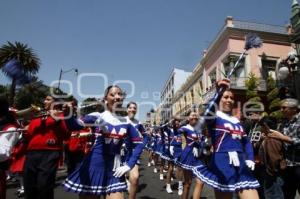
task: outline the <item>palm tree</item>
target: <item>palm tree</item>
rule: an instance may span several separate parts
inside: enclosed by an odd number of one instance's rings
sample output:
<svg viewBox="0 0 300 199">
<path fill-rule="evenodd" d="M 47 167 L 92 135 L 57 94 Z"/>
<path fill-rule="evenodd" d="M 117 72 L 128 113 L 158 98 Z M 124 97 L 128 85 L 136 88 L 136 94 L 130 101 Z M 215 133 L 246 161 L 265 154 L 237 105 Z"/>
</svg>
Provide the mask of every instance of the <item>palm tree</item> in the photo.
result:
<svg viewBox="0 0 300 199">
<path fill-rule="evenodd" d="M 8 43 L 1 46 L 0 51 L 0 67 L 4 73 L 8 76 L 9 76 L 7 72 L 8 71 L 3 70 L 3 68 L 8 62 L 12 60 L 16 60 L 20 65 L 21 67 L 21 71 L 25 74 L 35 74 L 38 72 L 40 65 L 40 60 L 32 48 L 28 47 L 28 45 L 20 42 L 10 43 L 12 42 L 6 42 Z M 17 84 L 17 78 L 15 77 L 10 77 L 12 80 L 10 91 L 10 105 L 14 105 L 15 92 Z"/>
</svg>

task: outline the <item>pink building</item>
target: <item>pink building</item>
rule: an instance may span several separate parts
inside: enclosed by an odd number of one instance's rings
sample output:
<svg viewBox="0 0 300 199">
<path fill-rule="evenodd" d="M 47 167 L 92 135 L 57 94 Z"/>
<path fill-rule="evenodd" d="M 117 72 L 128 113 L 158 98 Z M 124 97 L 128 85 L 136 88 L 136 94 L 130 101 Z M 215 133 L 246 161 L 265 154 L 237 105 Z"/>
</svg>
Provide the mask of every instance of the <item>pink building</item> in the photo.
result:
<svg viewBox="0 0 300 199">
<path fill-rule="evenodd" d="M 272 75 L 276 80 L 276 69 L 281 60 L 287 57 L 288 53 L 294 49 L 291 46 L 289 34 L 290 27 L 286 27 L 241 21 L 235 20 L 231 17 L 226 17 L 225 24 L 217 35 L 215 40 L 211 44 L 209 48 L 204 52 L 203 57 L 194 69 L 193 73 L 179 91 L 180 95 L 175 96 L 173 102 L 176 115 L 181 115 L 186 111 L 182 110 L 191 105 L 189 103 L 182 104 L 180 98 L 186 97 L 183 93 L 188 93 L 192 90 L 195 94 L 195 89 L 202 94 L 202 100 L 193 102 L 193 103 L 197 104 L 205 102 L 214 94 L 214 85 L 217 80 L 224 78 L 224 74 L 228 73 L 240 55 L 244 51 L 245 39 L 245 35 L 250 32 L 256 33 L 263 41 L 263 46 L 258 49 L 252 49 L 248 51 L 245 57 L 241 62 L 237 70 L 231 79 L 231 87 L 234 91 L 237 99 L 243 103 L 245 100 L 245 81 L 252 72 L 259 80 L 258 92 L 266 92 L 266 82 L 268 75 Z"/>
</svg>

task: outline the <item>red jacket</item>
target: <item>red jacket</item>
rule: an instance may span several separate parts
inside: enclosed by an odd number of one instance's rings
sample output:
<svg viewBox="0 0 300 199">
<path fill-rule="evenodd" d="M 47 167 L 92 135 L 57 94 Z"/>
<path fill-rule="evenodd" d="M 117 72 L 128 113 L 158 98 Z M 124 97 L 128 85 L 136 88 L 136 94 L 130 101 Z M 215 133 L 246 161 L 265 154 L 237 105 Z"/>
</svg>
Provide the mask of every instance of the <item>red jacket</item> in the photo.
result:
<svg viewBox="0 0 300 199">
<path fill-rule="evenodd" d="M 86 128 L 79 131 L 73 131 L 69 141 L 69 151 L 71 152 L 80 151 L 84 152 L 85 150 L 88 139 L 88 135 L 81 136 L 81 134 L 84 134 L 91 133 L 90 129 L 88 128 Z"/>
<path fill-rule="evenodd" d="M 68 129 L 64 120 L 60 120 L 56 121 L 50 116 L 49 115 L 46 119 L 38 118 L 32 120 L 29 125 L 28 132 L 28 137 L 29 141 L 27 150 L 29 151 L 34 150 L 62 150 L 63 146 L 63 141 L 69 139 L 70 135 L 70 131 Z"/>
</svg>

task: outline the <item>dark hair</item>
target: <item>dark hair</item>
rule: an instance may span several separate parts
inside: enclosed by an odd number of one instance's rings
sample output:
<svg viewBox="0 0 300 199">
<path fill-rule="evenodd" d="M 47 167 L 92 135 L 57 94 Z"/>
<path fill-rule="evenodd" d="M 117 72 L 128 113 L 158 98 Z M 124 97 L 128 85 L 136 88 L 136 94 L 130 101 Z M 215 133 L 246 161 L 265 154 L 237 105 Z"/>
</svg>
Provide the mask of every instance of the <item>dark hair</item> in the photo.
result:
<svg viewBox="0 0 300 199">
<path fill-rule="evenodd" d="M 231 92 L 234 96 L 234 93 L 232 89 L 230 88 L 226 88 L 223 92 L 221 96 L 223 96 L 223 95 L 226 91 L 229 92 Z"/>
<path fill-rule="evenodd" d="M 105 90 L 104 94 L 104 98 L 106 98 L 110 90 L 115 87 L 120 89 L 122 92 L 122 90 L 119 86 L 115 85 L 112 85 L 108 86 Z"/>
<path fill-rule="evenodd" d="M 128 107 L 132 104 L 136 106 L 137 108 L 137 103 L 132 101 L 131 101 L 127 104 L 127 108 L 130 108 Z"/>
</svg>

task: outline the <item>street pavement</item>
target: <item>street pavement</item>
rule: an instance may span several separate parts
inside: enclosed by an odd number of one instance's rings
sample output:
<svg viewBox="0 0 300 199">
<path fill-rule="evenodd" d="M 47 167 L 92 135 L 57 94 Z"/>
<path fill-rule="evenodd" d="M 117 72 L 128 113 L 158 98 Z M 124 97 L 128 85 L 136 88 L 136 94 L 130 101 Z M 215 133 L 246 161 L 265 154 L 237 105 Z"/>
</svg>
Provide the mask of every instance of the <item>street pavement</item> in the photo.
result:
<svg viewBox="0 0 300 199">
<path fill-rule="evenodd" d="M 141 161 L 140 172 L 139 191 L 137 195 L 137 199 L 177 199 L 181 198 L 177 194 L 177 182 L 175 178 L 171 185 L 174 193 L 168 194 L 165 189 L 165 181 L 159 180 L 159 173 L 153 173 L 153 166 L 149 167 L 148 168 L 147 163 L 146 152 L 142 156 Z M 56 186 L 55 191 L 55 199 L 78 199 L 78 195 L 64 191 L 63 186 L 62 188 L 62 183 L 66 177 L 66 169 L 60 169 L 57 174 Z M 15 193 L 18 185 L 14 182 L 9 182 L 8 185 L 7 195 L 7 199 L 13 199 L 18 198 Z M 204 184 L 204 189 L 201 195 L 201 199 L 215 199 L 213 189 L 205 185 Z M 192 196 L 193 186 L 190 191 L 190 199 Z M 128 194 L 125 192 L 125 198 L 128 199 Z M 295 199 L 300 199 L 299 194 Z M 193 184 L 194 186 L 194 181 Z"/>
<path fill-rule="evenodd" d="M 171 185 L 174 193 L 168 194 L 165 189 L 165 181 L 159 180 L 159 173 L 153 173 L 153 166 L 149 167 L 147 166 L 146 153 L 144 153 L 141 158 L 140 173 L 139 187 L 139 191 L 137 195 L 137 199 L 178 199 L 180 198 L 177 193 L 177 182 L 175 178 Z M 55 199 L 78 199 L 78 195 L 64 191 L 63 187 L 61 185 L 66 177 L 66 169 L 60 169 L 57 174 L 56 186 L 55 191 Z M 17 183 L 13 182 L 9 182 L 8 185 L 7 195 L 7 199 L 14 199 L 19 197 L 15 194 L 17 187 Z M 210 199 L 214 199 L 213 191 L 210 187 L 205 186 L 201 196 L 201 198 Z M 192 196 L 193 186 L 190 192 L 190 196 Z M 128 198 L 128 194 L 126 192 L 125 197 L 126 199 Z"/>
</svg>

